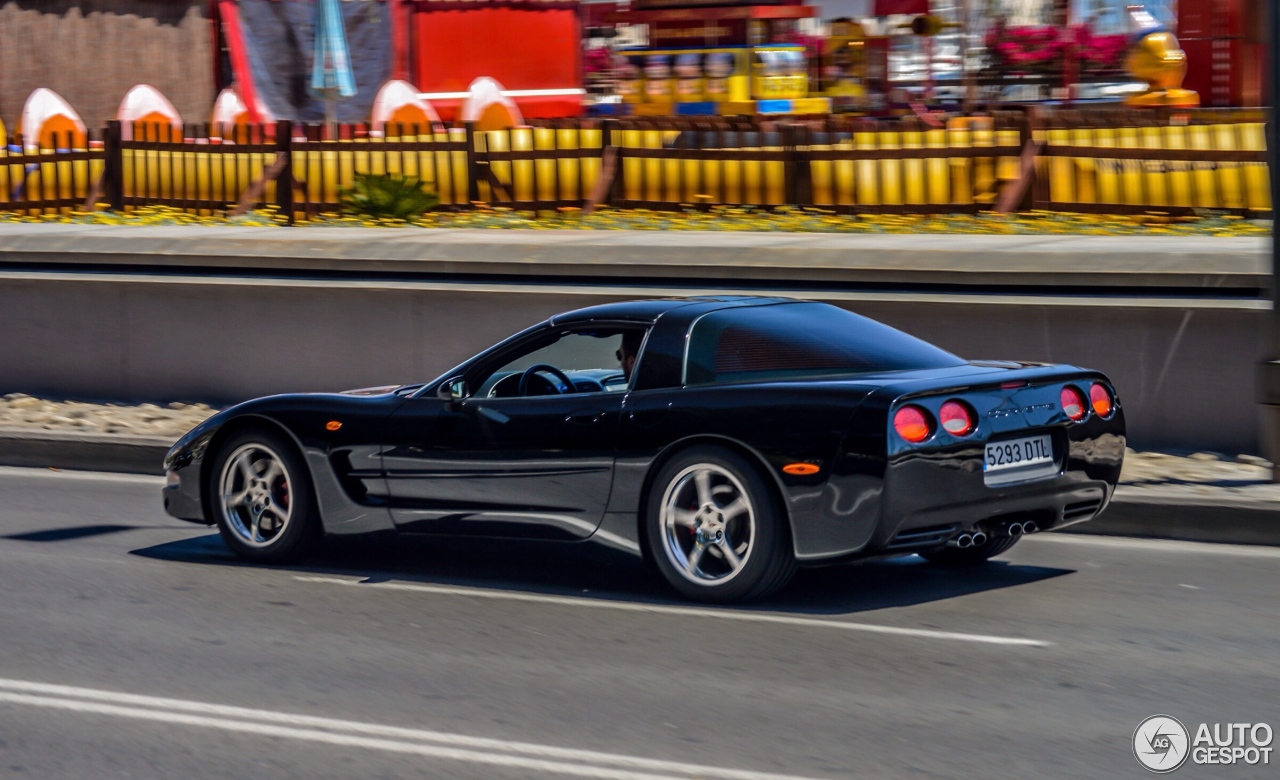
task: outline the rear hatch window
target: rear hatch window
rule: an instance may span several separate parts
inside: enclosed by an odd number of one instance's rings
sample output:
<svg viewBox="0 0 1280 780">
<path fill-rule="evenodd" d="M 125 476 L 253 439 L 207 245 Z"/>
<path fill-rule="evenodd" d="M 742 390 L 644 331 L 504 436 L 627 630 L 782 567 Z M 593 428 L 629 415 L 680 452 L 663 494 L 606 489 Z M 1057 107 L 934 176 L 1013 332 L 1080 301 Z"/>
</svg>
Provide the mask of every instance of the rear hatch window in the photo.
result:
<svg viewBox="0 0 1280 780">
<path fill-rule="evenodd" d="M 690 385 L 842 375 L 904 370 L 944 368 L 966 364 L 961 358 L 898 330 L 831 305 L 816 303 L 789 303 L 721 309 L 697 319 L 689 334 L 683 384 Z"/>
</svg>

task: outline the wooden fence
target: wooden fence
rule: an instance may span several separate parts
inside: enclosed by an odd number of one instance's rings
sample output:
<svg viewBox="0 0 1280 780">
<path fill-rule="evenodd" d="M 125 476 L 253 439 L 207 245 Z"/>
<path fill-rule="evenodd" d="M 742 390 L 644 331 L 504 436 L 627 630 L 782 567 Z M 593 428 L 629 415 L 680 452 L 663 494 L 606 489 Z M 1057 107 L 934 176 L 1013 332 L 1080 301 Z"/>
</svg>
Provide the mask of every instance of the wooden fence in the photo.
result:
<svg viewBox="0 0 1280 780">
<path fill-rule="evenodd" d="M 19 136 L 13 145 L 0 144 L 0 211 L 19 211 L 27 213 L 46 213 L 85 208 L 86 201 L 96 199 L 90 197 L 94 183 L 102 180 L 107 155 L 100 136 L 92 133 L 86 141 L 87 149 L 74 149 L 73 137 L 68 133 L 64 141 L 55 134 L 54 141 L 55 149 L 27 149 Z"/>
<path fill-rule="evenodd" d="M 289 160 L 294 186 L 293 193 L 280 187 L 276 201 L 283 213 L 306 219 L 339 211 L 341 190 L 351 185 L 357 173 L 394 174 L 416 177 L 439 196 L 441 205 L 447 207 L 467 206 L 476 199 L 470 173 L 475 164 L 474 155 L 468 156 L 468 138 L 475 144 L 472 132 L 466 129 L 437 127 L 393 126 L 383 136 L 371 135 L 364 126 L 341 126 L 337 139 L 326 140 L 321 126 L 308 126 L 280 147 L 279 154 Z M 290 138 L 289 133 L 277 130 L 277 137 Z M 280 171 L 279 180 L 287 180 L 288 172 Z"/>
<path fill-rule="evenodd" d="M 793 124 L 754 130 L 682 130 L 668 141 L 663 132 L 622 123 L 614 132 L 619 160 L 614 202 L 624 206 L 660 209 L 679 204 L 747 204 L 761 206 L 795 205 L 849 213 L 919 213 L 970 212 L 993 207 L 1001 184 L 999 165 L 1014 161 L 1005 178 L 1017 178 L 1022 132 L 1018 127 L 997 127 L 990 118 L 953 123 L 950 128 L 932 128 L 915 119 L 883 124 L 870 120 L 849 123 Z"/>
<path fill-rule="evenodd" d="M 675 210 L 715 205 L 812 207 L 842 213 L 946 213 L 1027 209 L 1111 213 L 1192 213 L 1206 209 L 1254 216 L 1271 212 L 1264 118 L 1259 112 L 1202 112 L 1163 116 L 1155 113 L 1010 111 L 943 121 L 928 117 L 886 121 L 841 118 L 785 123 L 748 119 L 563 120 L 501 131 L 397 125 L 377 134 L 364 125 L 342 125 L 332 138 L 319 126 L 137 127 L 129 134 L 116 122 L 88 140 L 88 149 L 23 150 L 20 139 L 0 152 L 0 209 L 36 215 L 105 206 L 122 212 L 159 204 L 202 214 L 225 214 L 273 204 L 292 223 L 339 210 L 341 193 L 361 172 L 415 175 L 439 195 L 441 208 L 459 209 L 484 204 L 534 211 L 601 206 Z"/>
<path fill-rule="evenodd" d="M 275 184 L 274 177 L 266 176 L 276 156 L 276 145 L 263 126 L 213 128 L 201 125 L 180 130 L 167 125 L 138 126 L 127 140 L 121 137 L 119 125 L 111 124 L 105 133 L 110 162 L 103 185 L 105 200 L 115 210 L 127 211 L 146 206 L 168 206 L 202 214 L 218 213 L 232 208 L 244 197 L 246 206 L 259 206 L 271 201 Z M 255 190 L 255 182 L 263 183 Z"/>
<path fill-rule="evenodd" d="M 1054 114 L 1032 133 L 1039 146 L 1032 201 L 1039 208 L 1073 212 L 1138 213 L 1155 210 L 1173 213 L 1190 213 L 1196 210 L 1218 210 L 1241 214 L 1260 214 L 1272 211 L 1265 123 L 1256 113 L 1205 112 L 1200 122 L 1134 121 L 1117 125 L 1092 122 L 1087 114 Z M 1234 117 L 1245 121 L 1221 121 Z"/>
</svg>

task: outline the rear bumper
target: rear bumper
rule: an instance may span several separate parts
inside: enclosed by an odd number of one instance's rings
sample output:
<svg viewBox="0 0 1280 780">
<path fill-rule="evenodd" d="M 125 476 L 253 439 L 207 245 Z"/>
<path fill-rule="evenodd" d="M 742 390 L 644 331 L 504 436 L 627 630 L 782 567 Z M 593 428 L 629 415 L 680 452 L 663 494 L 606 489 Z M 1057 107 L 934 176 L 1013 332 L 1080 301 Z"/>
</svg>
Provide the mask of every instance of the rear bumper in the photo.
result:
<svg viewBox="0 0 1280 780">
<path fill-rule="evenodd" d="M 990 486 L 983 478 L 983 445 L 979 442 L 912 453 L 883 464 L 879 475 L 865 462 L 861 473 L 834 474 L 824 486 L 821 496 L 792 513 L 797 559 L 803 563 L 828 563 L 877 555 L 906 553 L 936 549 L 963 531 L 979 527 L 988 533 L 999 533 L 1002 523 L 1033 521 L 1040 530 L 1061 528 L 1091 519 L 1108 506 L 1119 478 L 1126 441 L 1113 422 L 1101 421 L 1052 431 L 1058 468 L 1052 476 L 1032 481 Z"/>
<path fill-rule="evenodd" d="M 1065 474 L 1055 479 L 1022 485 L 1020 490 L 997 496 L 989 496 L 967 502 L 917 508 L 895 517 L 885 517 L 869 547 L 879 552 L 909 552 L 937 548 L 960 532 L 980 528 L 990 535 L 1004 523 L 1034 521 L 1040 530 L 1057 529 L 1092 519 L 1108 505 L 1115 487 L 1104 481 L 1094 480 L 1079 472 Z"/>
<path fill-rule="evenodd" d="M 1099 420 L 1097 424 L 1051 429 L 1058 468 L 1054 476 L 1027 482 L 998 485 L 988 484 L 983 475 L 983 447 L 979 445 L 900 459 L 886 469 L 885 499 L 879 525 L 868 547 L 880 552 L 904 552 L 935 547 L 958 533 L 978 526 L 989 533 L 1005 522 L 1033 520 L 1040 530 L 1061 528 L 1091 519 L 1108 506 L 1119 478 L 1126 442 L 1110 423 Z"/>
</svg>

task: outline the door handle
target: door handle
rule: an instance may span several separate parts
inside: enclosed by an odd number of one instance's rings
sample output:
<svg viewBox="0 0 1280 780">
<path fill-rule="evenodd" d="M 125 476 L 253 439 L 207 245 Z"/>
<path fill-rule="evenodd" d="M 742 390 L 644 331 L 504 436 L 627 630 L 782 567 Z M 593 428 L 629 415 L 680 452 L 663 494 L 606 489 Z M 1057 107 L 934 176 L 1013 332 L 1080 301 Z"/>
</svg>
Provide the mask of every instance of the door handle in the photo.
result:
<svg viewBox="0 0 1280 780">
<path fill-rule="evenodd" d="M 604 412 L 597 409 L 571 412 L 566 418 L 566 422 L 573 424 L 587 425 L 599 423 L 604 418 Z"/>
</svg>

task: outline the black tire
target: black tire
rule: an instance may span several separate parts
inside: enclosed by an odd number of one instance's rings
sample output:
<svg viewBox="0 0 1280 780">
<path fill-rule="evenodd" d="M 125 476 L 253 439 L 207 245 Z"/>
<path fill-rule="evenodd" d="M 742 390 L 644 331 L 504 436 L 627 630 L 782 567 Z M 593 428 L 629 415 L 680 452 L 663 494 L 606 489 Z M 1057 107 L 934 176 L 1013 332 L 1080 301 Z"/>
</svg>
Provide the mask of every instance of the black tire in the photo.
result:
<svg viewBox="0 0 1280 780">
<path fill-rule="evenodd" d="M 971 566 L 983 563 L 995 556 L 1004 553 L 1013 546 L 1021 537 L 1004 536 L 996 538 L 989 538 L 983 545 L 964 548 L 949 547 L 925 553 L 920 553 L 921 557 L 935 564 L 949 566 Z"/>
<path fill-rule="evenodd" d="M 236 555 L 253 563 L 282 564 L 298 561 L 311 551 L 322 533 L 309 473 L 291 441 L 278 432 L 263 428 L 251 428 L 236 433 L 222 443 L 213 459 L 207 484 L 211 510 L 223 540 Z M 244 493 L 243 503 L 232 505 L 224 496 Z M 273 459 L 278 462 L 281 473 L 276 474 L 270 464 Z M 255 477 L 250 477 L 243 468 L 246 464 Z"/>
<path fill-rule="evenodd" d="M 681 452 L 665 463 L 655 477 L 644 510 L 644 531 L 654 565 L 671 587 L 687 599 L 724 604 L 762 598 L 784 587 L 797 568 L 789 529 L 774 488 L 751 461 L 729 449 L 715 446 L 696 446 Z M 706 473 L 706 491 L 699 480 L 702 473 Z M 745 511 L 738 503 L 739 496 L 745 500 Z"/>
</svg>

